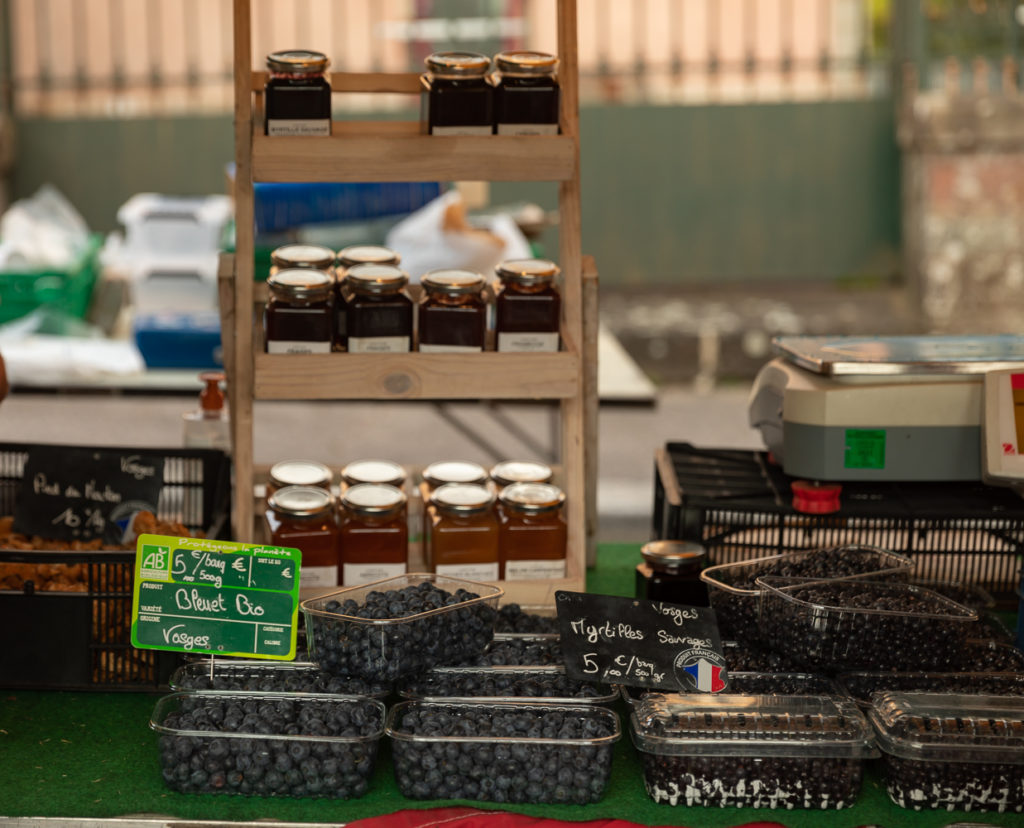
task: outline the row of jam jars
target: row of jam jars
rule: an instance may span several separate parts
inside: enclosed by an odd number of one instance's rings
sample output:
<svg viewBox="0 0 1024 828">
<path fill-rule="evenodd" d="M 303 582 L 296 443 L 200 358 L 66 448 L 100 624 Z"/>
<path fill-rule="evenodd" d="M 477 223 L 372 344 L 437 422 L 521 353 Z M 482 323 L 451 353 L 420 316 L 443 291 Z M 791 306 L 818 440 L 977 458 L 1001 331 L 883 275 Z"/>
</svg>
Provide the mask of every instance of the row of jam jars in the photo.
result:
<svg viewBox="0 0 1024 828">
<path fill-rule="evenodd" d="M 425 58 L 426 71 L 421 79 L 424 101 L 424 127 L 432 135 L 557 135 L 559 130 L 559 107 L 560 89 L 557 78 L 557 57 L 546 53 L 524 50 L 500 52 L 494 59 L 495 72 L 491 72 L 491 60 L 485 55 L 472 52 L 437 52 Z"/>
</svg>

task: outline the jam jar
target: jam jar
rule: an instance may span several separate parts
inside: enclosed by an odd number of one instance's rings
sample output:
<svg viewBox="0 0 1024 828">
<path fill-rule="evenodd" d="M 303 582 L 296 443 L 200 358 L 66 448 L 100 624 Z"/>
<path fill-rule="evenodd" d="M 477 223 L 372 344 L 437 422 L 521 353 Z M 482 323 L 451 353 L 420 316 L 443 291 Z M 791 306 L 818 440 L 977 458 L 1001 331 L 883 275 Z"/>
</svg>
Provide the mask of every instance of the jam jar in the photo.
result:
<svg viewBox="0 0 1024 828">
<path fill-rule="evenodd" d="M 403 489 L 407 475 L 405 469 L 399 464 L 389 460 L 368 459 L 351 462 L 341 469 L 341 476 L 344 486 L 353 486 L 363 483 L 384 484 Z"/>
<path fill-rule="evenodd" d="M 494 59 L 496 74 L 494 81 L 495 91 L 495 130 L 497 135 L 556 135 L 559 131 L 559 106 L 560 90 L 556 74 L 558 61 L 555 56 L 540 52 L 521 50 L 499 52 Z"/>
<path fill-rule="evenodd" d="M 408 530 L 405 516 L 406 496 L 401 490 L 391 485 L 371 483 L 361 483 L 345 488 L 341 498 L 341 517 L 338 536 L 339 579 L 344 586 L 353 586 L 405 574 L 408 560 Z"/>
<path fill-rule="evenodd" d="M 509 460 L 498 463 L 490 470 L 489 477 L 499 491 L 504 488 L 514 483 L 549 483 L 552 477 L 552 468 L 544 463 L 533 461 L 525 461 Z"/>
<path fill-rule="evenodd" d="M 320 52 L 296 49 L 274 52 L 267 56 L 266 62 L 269 78 L 264 87 L 265 99 L 265 134 L 269 136 L 329 136 L 331 132 L 331 88 L 326 73 L 329 62 L 328 57 Z"/>
<path fill-rule="evenodd" d="M 347 350 L 347 301 L 345 295 L 344 276 L 348 269 L 359 264 L 385 264 L 398 266 L 401 256 L 389 248 L 377 245 L 352 245 L 340 250 L 337 255 L 338 262 L 334 292 L 335 306 L 335 345 L 338 350 Z"/>
<path fill-rule="evenodd" d="M 296 268 L 310 268 L 334 274 L 335 256 L 331 249 L 318 245 L 296 243 L 279 246 L 271 252 L 271 267 L 269 272 L 271 275 L 285 269 Z"/>
<path fill-rule="evenodd" d="M 499 527 L 493 507 L 495 495 L 487 486 L 476 484 L 449 483 L 439 487 L 431 494 L 430 507 L 431 520 L 430 533 L 431 563 L 436 574 L 479 581 L 493 581 L 499 579 Z"/>
<path fill-rule="evenodd" d="M 636 566 L 636 597 L 691 606 L 710 606 L 705 584 L 700 579 L 700 573 L 708 562 L 707 550 L 700 544 L 692 541 L 674 540 L 656 540 L 647 543 L 640 549 L 644 562 Z"/>
<path fill-rule="evenodd" d="M 447 353 L 475 352 L 484 351 L 487 323 L 487 304 L 482 294 L 485 284 L 483 276 L 473 271 L 456 269 L 442 269 L 429 271 L 420 278 L 425 293 L 418 308 L 419 351 L 424 352 Z"/>
<path fill-rule="evenodd" d="M 264 323 L 267 354 L 299 354 L 328 353 L 332 350 L 334 321 L 332 292 L 333 278 L 329 272 L 307 268 L 291 268 L 279 271 L 268 277 L 269 298 L 264 313 Z"/>
<path fill-rule="evenodd" d="M 408 352 L 411 348 L 413 325 L 413 304 L 404 289 L 408 282 L 408 275 L 395 265 L 360 264 L 349 268 L 344 275 L 347 315 L 348 352 L 353 353 L 387 353 Z"/>
<path fill-rule="evenodd" d="M 300 588 L 334 587 L 338 585 L 338 573 L 337 530 L 334 501 L 329 491 L 318 487 L 292 485 L 277 490 L 268 497 L 265 519 L 268 533 L 272 545 L 299 549 L 302 553 L 300 571 Z"/>
<path fill-rule="evenodd" d="M 480 465 L 470 461 L 439 461 L 426 466 L 422 473 L 423 480 L 430 492 L 447 483 L 460 483 L 481 485 L 485 484 L 488 478 L 488 472 Z"/>
<path fill-rule="evenodd" d="M 273 465 L 270 470 L 267 486 L 267 495 L 287 486 L 308 486 L 320 488 L 330 491 L 333 481 L 333 474 L 327 466 L 319 462 L 302 459 L 281 461 Z"/>
<path fill-rule="evenodd" d="M 496 342 L 498 351 L 513 352 L 550 352 L 559 350 L 559 328 L 561 312 L 561 298 L 555 283 L 560 270 L 555 263 L 541 258 L 503 261 L 496 269 L 502 287 L 496 299 Z"/>
<path fill-rule="evenodd" d="M 561 489 L 548 483 L 514 483 L 501 490 L 499 497 L 502 508 L 500 518 L 499 547 L 503 579 L 511 580 L 540 580 L 565 577 L 566 567 L 567 527 L 563 514 L 564 494 Z"/>
<path fill-rule="evenodd" d="M 423 120 L 430 135 L 489 135 L 493 133 L 494 90 L 487 76 L 491 60 L 485 55 L 471 52 L 451 51 L 431 54 L 425 59 L 426 73 L 421 77 Z"/>
</svg>

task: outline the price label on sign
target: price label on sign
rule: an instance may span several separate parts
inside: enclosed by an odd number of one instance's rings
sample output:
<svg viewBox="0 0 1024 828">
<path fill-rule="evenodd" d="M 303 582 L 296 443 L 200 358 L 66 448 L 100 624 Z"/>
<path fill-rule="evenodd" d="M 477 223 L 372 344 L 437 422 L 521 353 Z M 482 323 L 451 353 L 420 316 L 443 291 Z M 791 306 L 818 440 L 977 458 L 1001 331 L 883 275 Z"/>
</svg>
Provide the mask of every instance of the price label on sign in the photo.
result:
<svg viewBox="0 0 1024 828">
<path fill-rule="evenodd" d="M 138 538 L 132 618 L 132 642 L 136 647 L 228 656 L 242 656 L 287 660 L 295 656 L 301 553 L 296 549 L 144 534 Z"/>
<path fill-rule="evenodd" d="M 555 596 L 562 646 L 568 676 L 580 680 L 661 689 L 673 692 L 718 692 L 728 688 L 728 675 L 713 609 L 610 596 L 558 591 Z"/>
</svg>

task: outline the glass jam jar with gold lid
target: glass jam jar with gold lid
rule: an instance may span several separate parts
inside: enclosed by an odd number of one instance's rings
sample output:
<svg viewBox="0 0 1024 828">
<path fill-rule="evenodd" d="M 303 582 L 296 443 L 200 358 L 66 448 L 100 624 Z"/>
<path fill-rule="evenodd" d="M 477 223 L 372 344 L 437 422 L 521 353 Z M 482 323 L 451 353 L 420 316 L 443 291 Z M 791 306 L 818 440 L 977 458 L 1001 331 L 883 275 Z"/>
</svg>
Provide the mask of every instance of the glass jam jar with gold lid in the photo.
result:
<svg viewBox="0 0 1024 828">
<path fill-rule="evenodd" d="M 360 264 L 347 269 L 344 276 L 347 304 L 347 320 L 348 352 L 353 353 L 390 353 L 407 352 L 411 350 L 413 327 L 413 303 L 405 291 L 408 275 L 396 265 L 372 264 Z"/>
<path fill-rule="evenodd" d="M 499 528 L 493 506 L 495 496 L 489 487 L 478 484 L 448 483 L 437 488 L 430 496 L 430 560 L 436 574 L 479 581 L 493 581 L 499 579 Z"/>
<path fill-rule="evenodd" d="M 494 102 L 494 90 L 487 76 L 492 61 L 485 55 L 461 50 L 433 53 L 425 59 L 426 73 L 421 77 L 425 130 L 432 135 L 489 135 L 493 133 Z"/>
<path fill-rule="evenodd" d="M 310 50 L 293 49 L 274 52 L 267 56 L 266 65 L 270 76 L 264 87 L 265 134 L 269 136 L 329 136 L 331 132 L 331 86 L 326 74 L 330 59 L 322 53 Z"/>
<path fill-rule="evenodd" d="M 494 78 L 495 93 L 495 130 L 497 135 L 556 135 L 559 131 L 559 109 L 560 89 L 556 74 L 558 59 L 551 54 L 526 50 L 511 50 L 498 53 L 494 59 L 496 71 Z"/>
<path fill-rule="evenodd" d="M 557 352 L 560 346 L 559 331 L 561 312 L 561 297 L 556 284 L 560 269 L 554 262 L 542 259 L 521 259 L 502 262 L 495 270 L 502 284 L 496 300 L 495 326 L 497 351 L 510 352 Z"/>
<path fill-rule="evenodd" d="M 267 278 L 269 296 L 264 312 L 264 323 L 266 352 L 272 354 L 301 354 L 328 353 L 332 350 L 334 325 L 333 310 L 333 274 L 312 268 L 288 268 L 276 272 Z"/>
<path fill-rule="evenodd" d="M 382 264 L 398 266 L 401 258 L 398 253 L 384 246 L 363 244 L 359 245 L 351 245 L 340 250 L 337 255 L 337 267 L 335 275 L 335 289 L 334 293 L 336 322 L 335 327 L 335 343 L 339 351 L 347 349 L 347 300 L 344 279 L 347 270 L 359 264 Z"/>
<path fill-rule="evenodd" d="M 565 577 L 566 569 L 567 527 L 563 514 L 564 494 L 560 488 L 548 483 L 513 483 L 500 491 L 499 500 L 501 505 L 499 543 L 503 577 L 508 580 L 540 580 Z"/>
<path fill-rule="evenodd" d="M 643 545 L 640 551 L 644 562 L 636 566 L 636 597 L 692 606 L 709 606 L 709 601 L 706 584 L 700 579 L 701 570 L 708 565 L 707 549 L 699 542 L 683 540 L 654 540 Z"/>
<path fill-rule="evenodd" d="M 268 496 L 265 517 L 268 536 L 272 545 L 299 549 L 302 554 L 300 573 L 300 589 L 338 586 L 338 570 L 337 531 L 334 500 L 330 492 L 320 487 L 291 485 L 278 489 Z"/>
<path fill-rule="evenodd" d="M 344 489 L 341 498 L 341 519 L 338 536 L 339 577 L 345 587 L 405 574 L 408 557 L 408 528 L 405 516 L 406 496 L 401 490 L 392 485 L 373 483 L 359 483 Z"/>
<path fill-rule="evenodd" d="M 447 353 L 480 352 L 486 347 L 487 304 L 483 296 L 485 281 L 482 275 L 473 271 L 460 269 L 437 269 L 424 274 L 421 279 L 424 294 L 418 306 L 419 350 L 423 352 Z"/>
</svg>

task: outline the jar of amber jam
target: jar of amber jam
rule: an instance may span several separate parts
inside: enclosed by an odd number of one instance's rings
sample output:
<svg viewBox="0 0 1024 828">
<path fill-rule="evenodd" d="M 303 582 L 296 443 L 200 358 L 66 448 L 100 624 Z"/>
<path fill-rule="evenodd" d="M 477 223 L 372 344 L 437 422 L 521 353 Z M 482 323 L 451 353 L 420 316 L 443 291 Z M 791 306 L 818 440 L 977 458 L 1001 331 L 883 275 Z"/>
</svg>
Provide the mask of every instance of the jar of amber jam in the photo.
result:
<svg viewBox="0 0 1024 828">
<path fill-rule="evenodd" d="M 385 484 L 361 483 L 345 488 L 341 498 L 341 518 L 338 537 L 339 578 L 345 587 L 405 574 L 408 557 L 408 530 L 405 516 L 406 496 L 399 488 Z"/>
<path fill-rule="evenodd" d="M 333 498 L 329 491 L 318 487 L 292 485 L 275 490 L 268 498 L 265 519 L 268 534 L 272 545 L 299 549 L 302 553 L 300 571 L 300 588 L 334 587 L 338 585 L 337 528 L 335 519 Z"/>
<path fill-rule="evenodd" d="M 266 492 L 268 497 L 276 491 L 287 486 L 308 486 L 320 488 L 330 492 L 333 481 L 333 472 L 325 465 L 316 461 L 302 460 L 289 460 L 276 463 L 270 469 Z"/>
<path fill-rule="evenodd" d="M 541 52 L 521 50 L 499 52 L 494 59 L 496 69 L 495 84 L 495 130 L 497 135 L 556 135 L 559 131 L 559 104 L 560 90 L 556 74 L 558 61 L 555 56 Z"/>
<path fill-rule="evenodd" d="M 481 581 L 493 581 L 499 579 L 499 527 L 493 507 L 495 495 L 487 486 L 475 484 L 449 483 L 438 487 L 431 495 L 430 504 L 431 524 L 430 529 L 431 563 L 436 574 Z"/>
<path fill-rule="evenodd" d="M 539 580 L 565 577 L 566 565 L 567 527 L 563 514 L 564 494 L 561 489 L 548 483 L 514 483 L 503 488 L 498 497 L 502 506 L 499 543 L 503 577 L 508 580 Z"/>
<path fill-rule="evenodd" d="M 348 352 L 353 353 L 387 353 L 408 352 L 411 348 L 413 325 L 413 305 L 405 290 L 408 280 L 407 274 L 395 265 L 359 264 L 346 270 L 344 278 L 348 305 L 347 318 Z"/>
<path fill-rule="evenodd" d="M 332 350 L 334 321 L 332 295 L 333 277 L 329 272 L 308 268 L 290 268 L 279 271 L 268 277 L 269 298 L 264 311 L 264 323 L 267 354 L 299 354 L 328 353 Z"/>
<path fill-rule="evenodd" d="M 640 550 L 644 561 L 636 567 L 636 597 L 692 606 L 710 606 L 706 586 L 700 578 L 701 571 L 708 563 L 707 550 L 700 544 L 692 541 L 676 540 L 657 540 L 646 543 Z"/>
<path fill-rule="evenodd" d="M 555 283 L 560 270 L 555 263 L 541 258 L 503 261 L 496 269 L 502 287 L 496 299 L 496 343 L 498 351 L 513 352 L 551 352 L 559 350 L 559 328 L 561 312 L 561 297 Z"/>
<path fill-rule="evenodd" d="M 433 135 L 489 135 L 493 133 L 494 90 L 487 76 L 491 61 L 486 55 L 470 52 L 450 51 L 431 54 L 425 59 L 426 73 L 421 77 L 424 117 L 427 133 Z"/>
<path fill-rule="evenodd" d="M 375 245 L 351 245 L 338 252 L 338 265 L 335 278 L 335 343 L 339 350 L 347 350 L 347 302 L 344 276 L 348 269 L 359 264 L 387 264 L 397 266 L 400 262 L 399 254 L 387 247 Z"/>
<path fill-rule="evenodd" d="M 487 304 L 483 297 L 485 282 L 483 276 L 473 271 L 456 269 L 443 269 L 427 272 L 421 279 L 424 295 L 418 307 L 419 350 L 423 352 L 448 353 L 475 352 L 484 351 L 487 323 Z"/>
<path fill-rule="evenodd" d="M 269 136 L 329 136 L 331 132 L 331 88 L 326 73 L 329 63 L 328 57 L 320 52 L 296 49 L 276 52 L 267 55 L 266 62 L 269 78 L 264 87 L 265 103 L 265 134 Z"/>
<path fill-rule="evenodd" d="M 399 464 L 389 460 L 368 459 L 351 462 L 341 469 L 341 478 L 345 486 L 354 486 L 362 483 L 383 484 L 392 486 L 399 489 L 403 489 L 407 475 L 405 469 Z"/>
</svg>

